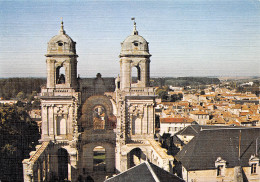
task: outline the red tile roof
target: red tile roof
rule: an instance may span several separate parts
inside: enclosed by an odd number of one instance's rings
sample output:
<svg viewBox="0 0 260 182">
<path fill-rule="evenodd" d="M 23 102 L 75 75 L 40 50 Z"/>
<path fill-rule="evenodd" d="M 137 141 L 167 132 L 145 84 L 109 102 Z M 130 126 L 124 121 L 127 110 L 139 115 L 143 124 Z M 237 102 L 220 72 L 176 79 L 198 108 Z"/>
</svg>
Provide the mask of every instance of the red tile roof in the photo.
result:
<svg viewBox="0 0 260 182">
<path fill-rule="evenodd" d="M 182 123 L 187 122 L 185 123 L 190 123 L 194 120 L 193 119 L 187 118 L 172 118 L 168 117 L 170 118 L 160 118 L 160 122 L 163 123 Z"/>
</svg>

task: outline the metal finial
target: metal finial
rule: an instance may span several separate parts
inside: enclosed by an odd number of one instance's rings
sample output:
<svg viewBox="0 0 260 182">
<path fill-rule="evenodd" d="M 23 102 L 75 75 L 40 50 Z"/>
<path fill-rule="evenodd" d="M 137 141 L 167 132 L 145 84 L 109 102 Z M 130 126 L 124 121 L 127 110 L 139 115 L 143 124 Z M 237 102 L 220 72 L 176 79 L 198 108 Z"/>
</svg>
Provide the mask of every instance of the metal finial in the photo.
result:
<svg viewBox="0 0 260 182">
<path fill-rule="evenodd" d="M 65 34 L 63 22 L 63 17 L 61 17 L 61 25 L 60 34 Z"/>
<path fill-rule="evenodd" d="M 130 19 L 134 21 L 134 26 L 133 30 L 132 35 L 138 35 L 138 31 L 136 30 L 136 26 L 135 17 L 133 17 Z"/>
</svg>

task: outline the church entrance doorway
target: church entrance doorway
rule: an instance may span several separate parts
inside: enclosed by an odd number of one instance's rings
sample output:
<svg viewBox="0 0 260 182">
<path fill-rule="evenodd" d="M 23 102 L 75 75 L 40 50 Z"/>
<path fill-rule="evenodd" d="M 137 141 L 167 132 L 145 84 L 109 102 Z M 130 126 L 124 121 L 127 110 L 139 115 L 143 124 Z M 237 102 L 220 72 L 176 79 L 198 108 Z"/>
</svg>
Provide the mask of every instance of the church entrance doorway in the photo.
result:
<svg viewBox="0 0 260 182">
<path fill-rule="evenodd" d="M 69 156 L 67 150 L 60 148 L 58 151 L 58 175 L 59 181 L 68 180 L 68 168 Z"/>
</svg>

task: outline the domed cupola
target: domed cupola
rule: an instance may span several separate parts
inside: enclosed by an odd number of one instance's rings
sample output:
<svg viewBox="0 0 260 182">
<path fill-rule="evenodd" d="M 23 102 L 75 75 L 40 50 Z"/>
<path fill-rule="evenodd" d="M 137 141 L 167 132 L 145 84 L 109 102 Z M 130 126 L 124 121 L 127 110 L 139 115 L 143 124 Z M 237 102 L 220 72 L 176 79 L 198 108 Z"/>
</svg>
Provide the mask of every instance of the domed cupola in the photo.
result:
<svg viewBox="0 0 260 182">
<path fill-rule="evenodd" d="M 121 51 L 119 57 L 129 57 L 134 56 L 149 57 L 151 56 L 149 52 L 148 42 L 142 37 L 143 36 L 138 35 L 138 31 L 136 29 L 136 23 L 134 20 L 134 28 L 132 34 L 125 39 L 121 44 Z"/>
<path fill-rule="evenodd" d="M 61 23 L 61 28 L 58 35 L 54 36 L 48 43 L 46 58 L 47 68 L 47 88 L 56 89 L 62 89 L 67 88 L 65 89 L 71 88 L 76 89 L 78 88 L 77 83 L 77 59 L 78 55 L 76 53 L 76 48 L 75 46 L 76 42 L 75 42 L 65 33 L 63 25 L 63 20 Z"/>
<path fill-rule="evenodd" d="M 136 29 L 136 22 L 134 21 L 134 28 L 132 34 L 125 39 L 121 44 L 121 51 L 119 56 L 120 58 L 120 77 L 117 81 L 117 88 L 121 90 L 126 90 L 130 88 L 136 87 L 140 88 L 149 87 L 150 73 L 150 59 L 151 55 L 149 52 L 148 43 L 142 36 L 138 35 L 138 31 Z M 133 17 L 132 20 L 135 20 Z"/>
<path fill-rule="evenodd" d="M 63 22 L 62 20 L 61 24 L 61 28 L 58 35 L 54 36 L 48 43 L 47 52 L 46 56 L 61 55 L 76 55 L 76 42 L 73 41 L 71 37 L 67 35 L 64 29 Z"/>
</svg>

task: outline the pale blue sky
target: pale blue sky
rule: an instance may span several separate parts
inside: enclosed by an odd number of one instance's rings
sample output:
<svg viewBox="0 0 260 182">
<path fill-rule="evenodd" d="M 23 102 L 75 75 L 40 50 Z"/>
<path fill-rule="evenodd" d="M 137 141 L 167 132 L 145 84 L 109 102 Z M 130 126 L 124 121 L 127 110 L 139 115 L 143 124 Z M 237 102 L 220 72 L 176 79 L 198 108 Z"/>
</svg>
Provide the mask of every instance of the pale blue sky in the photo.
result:
<svg viewBox="0 0 260 182">
<path fill-rule="evenodd" d="M 78 73 L 83 77 L 94 77 L 98 71 L 104 76 L 116 77 L 119 73 L 119 63 L 120 43 L 131 33 L 133 25 L 130 17 L 136 17 L 138 32 L 149 42 L 151 56 L 151 76 L 260 76 L 260 0 L 184 0 L 162 1 L 56 1 L 0 1 L 0 77 L 46 77 L 45 55 L 47 48 L 47 42 L 58 33 L 60 26 L 60 17 L 63 17 L 66 32 L 77 43 L 78 63 Z"/>
</svg>

